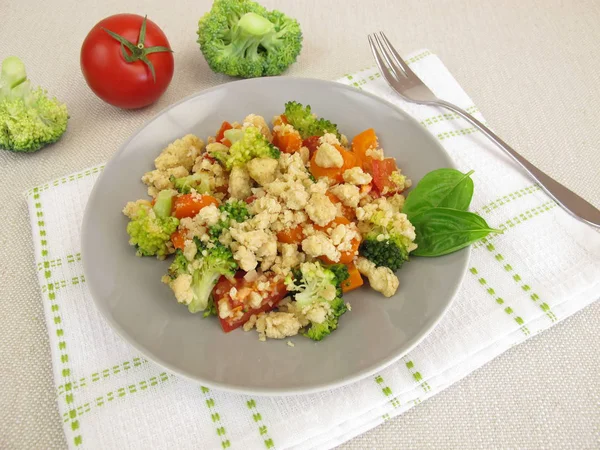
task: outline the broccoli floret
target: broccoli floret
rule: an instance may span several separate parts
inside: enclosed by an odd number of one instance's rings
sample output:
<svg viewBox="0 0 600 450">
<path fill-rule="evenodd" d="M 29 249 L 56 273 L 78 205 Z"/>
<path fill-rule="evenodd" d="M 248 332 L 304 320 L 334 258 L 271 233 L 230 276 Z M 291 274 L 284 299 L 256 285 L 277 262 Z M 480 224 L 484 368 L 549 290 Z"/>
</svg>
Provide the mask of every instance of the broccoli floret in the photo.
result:
<svg viewBox="0 0 600 450">
<path fill-rule="evenodd" d="M 209 299 L 208 305 L 206 309 L 203 314 L 203 317 L 206 318 L 211 316 L 215 316 L 217 315 L 217 311 L 216 304 L 215 304 L 213 296 L 212 295 Z"/>
<path fill-rule="evenodd" d="M 322 136 L 327 133 L 332 133 L 337 135 L 338 139 L 341 137 L 336 124 L 334 124 L 328 120 L 321 118 L 317 118 L 311 111 L 310 105 L 304 106 L 298 102 L 290 101 L 285 104 L 285 111 L 284 113 L 287 120 L 300 134 L 303 139 L 305 139 L 311 136 Z"/>
<path fill-rule="evenodd" d="M 207 62 L 213 71 L 246 78 L 276 75 L 280 74 L 295 61 L 302 48 L 302 34 L 298 22 L 276 10 L 270 12 L 257 3 L 249 0 L 216 0 L 210 10 L 198 22 L 198 43 Z"/>
<path fill-rule="evenodd" d="M 404 262 L 408 261 L 408 253 L 405 246 L 400 239 L 386 238 L 379 241 L 377 233 L 369 233 L 362 242 L 359 248 L 359 254 L 363 256 L 374 263 L 377 267 L 382 266 L 388 267 L 393 271 L 400 269 Z"/>
<path fill-rule="evenodd" d="M 172 198 L 176 191 L 164 190 L 158 194 L 155 205 L 152 207 L 144 204 L 140 205 L 135 217 L 131 219 L 127 226 L 127 232 L 130 237 L 129 244 L 137 246 L 137 256 L 151 256 L 155 255 L 160 259 L 164 259 L 170 252 L 167 244 L 170 240 L 171 234 L 176 231 L 179 224 L 179 220 L 171 215 Z"/>
<path fill-rule="evenodd" d="M 408 238 L 395 228 L 394 221 L 387 218 L 383 212 L 378 212 L 370 218 L 370 228 L 359 248 L 359 254 L 370 260 L 377 266 L 384 266 L 389 268 L 393 271 L 400 269 L 404 262 L 408 261 L 409 257 L 409 248 L 412 243 Z"/>
<path fill-rule="evenodd" d="M 305 336 L 317 341 L 322 339 L 337 328 L 339 317 L 346 312 L 347 308 L 342 299 L 341 283 L 347 279 L 349 275 L 346 267 L 341 264 L 325 266 L 318 262 L 307 262 L 292 271 L 286 280 L 288 291 L 295 292 L 294 299 L 302 311 L 323 306 L 319 304 L 326 303 L 325 314 L 318 322 L 309 319 L 310 323 L 304 332 Z"/>
<path fill-rule="evenodd" d="M 176 294 L 179 301 L 186 304 L 191 313 L 197 313 L 204 310 L 204 317 L 216 314 L 216 307 L 212 298 L 212 291 L 221 276 L 233 276 L 238 266 L 230 249 L 218 242 L 203 243 L 198 238 L 194 238 L 194 242 L 197 247 L 197 251 L 192 261 L 188 261 L 181 250 L 177 250 L 174 261 L 170 265 L 168 272 L 169 285 Z"/>
<path fill-rule="evenodd" d="M 177 249 L 175 253 L 175 257 L 168 270 L 168 274 L 171 279 L 175 279 L 178 276 L 182 274 L 187 273 L 188 269 L 189 262 L 183 253 L 182 249 Z"/>
<path fill-rule="evenodd" d="M 46 93 L 42 88 L 32 89 L 30 83 L 27 78 L 24 64 L 18 57 L 7 57 L 3 62 L 0 74 L 0 148 L 18 152 L 34 152 L 49 144 L 56 142 L 66 132 L 68 117 L 67 107 L 55 98 L 48 98 Z"/>
<path fill-rule="evenodd" d="M 330 302 L 331 312 L 323 322 L 319 323 L 311 323 L 310 327 L 305 331 L 304 335 L 315 341 L 319 341 L 328 335 L 333 331 L 337 329 L 339 318 L 342 315 L 348 310 L 342 298 L 337 297 L 332 301 Z"/>
<path fill-rule="evenodd" d="M 280 151 L 267 140 L 260 132 L 258 128 L 254 127 L 248 127 L 244 129 L 243 137 L 231 145 L 228 152 L 214 151 L 209 154 L 224 165 L 227 170 L 231 170 L 235 166 L 243 166 L 250 160 L 254 158 L 271 158 L 278 159 L 280 156 Z"/>
<path fill-rule="evenodd" d="M 219 206 L 221 213 L 221 219 L 214 225 L 209 228 L 209 234 L 214 238 L 218 238 L 224 230 L 229 228 L 232 220 L 239 222 L 243 222 L 250 217 L 250 213 L 248 209 L 248 205 L 243 201 L 231 199 Z"/>
<path fill-rule="evenodd" d="M 193 300 L 188 304 L 188 309 L 192 313 L 208 310 L 212 291 L 221 276 L 233 276 L 238 266 L 230 249 L 219 243 L 210 243 L 206 245 L 202 243 L 196 238 L 195 240 L 198 247 L 198 251 L 194 260 L 188 267 L 191 269 L 192 281 L 191 287 L 193 294 Z"/>
<path fill-rule="evenodd" d="M 177 178 L 171 175 L 170 180 L 178 191 L 183 194 L 187 194 L 190 193 L 192 188 L 196 190 L 199 194 L 211 193 L 211 178 L 209 174 L 201 172 L 198 172 L 188 176 Z"/>
</svg>

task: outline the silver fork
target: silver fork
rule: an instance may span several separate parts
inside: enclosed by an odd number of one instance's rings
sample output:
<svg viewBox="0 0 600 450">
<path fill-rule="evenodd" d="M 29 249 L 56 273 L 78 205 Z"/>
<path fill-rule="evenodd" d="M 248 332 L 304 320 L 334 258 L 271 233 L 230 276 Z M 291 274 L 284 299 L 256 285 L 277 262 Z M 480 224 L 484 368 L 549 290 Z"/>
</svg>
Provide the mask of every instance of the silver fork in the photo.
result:
<svg viewBox="0 0 600 450">
<path fill-rule="evenodd" d="M 453 104 L 436 97 L 411 69 L 394 48 L 383 32 L 370 34 L 368 38 L 371 50 L 381 73 L 390 86 L 405 100 L 413 103 L 443 107 L 455 112 L 475 126 L 510 156 L 517 163 L 522 166 L 529 175 L 539 183 L 540 187 L 566 211 L 574 217 L 595 227 L 600 228 L 600 211 L 591 204 L 540 170 L 520 155 L 499 137 L 483 124 L 467 112 Z"/>
</svg>

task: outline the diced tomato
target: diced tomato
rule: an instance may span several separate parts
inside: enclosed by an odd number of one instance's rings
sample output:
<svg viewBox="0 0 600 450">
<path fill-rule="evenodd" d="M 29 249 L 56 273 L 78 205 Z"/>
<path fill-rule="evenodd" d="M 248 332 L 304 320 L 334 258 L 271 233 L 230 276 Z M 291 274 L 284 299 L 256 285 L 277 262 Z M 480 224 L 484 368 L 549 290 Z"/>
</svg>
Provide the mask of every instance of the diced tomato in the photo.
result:
<svg viewBox="0 0 600 450">
<path fill-rule="evenodd" d="M 277 238 L 279 242 L 290 244 L 300 244 L 304 238 L 303 230 L 301 224 L 293 228 L 286 229 L 277 233 Z"/>
<path fill-rule="evenodd" d="M 255 201 L 257 197 L 254 195 L 251 196 L 246 198 L 245 201 L 248 204 L 250 204 Z"/>
<path fill-rule="evenodd" d="M 318 136 L 311 136 L 303 140 L 302 145 L 303 146 L 307 147 L 309 150 L 311 158 L 312 156 L 317 149 L 319 145 L 319 141 L 320 137 Z"/>
<path fill-rule="evenodd" d="M 378 192 L 383 195 L 392 195 L 399 192 L 398 186 L 390 179 L 391 174 L 398 170 L 395 159 L 393 158 L 386 158 L 382 160 L 372 160 L 372 169 L 373 183 Z"/>
<path fill-rule="evenodd" d="M 302 144 L 302 139 L 299 133 L 295 129 L 293 133 L 282 134 L 275 132 L 273 136 L 273 143 L 281 152 L 288 153 L 295 153 L 301 148 Z"/>
<path fill-rule="evenodd" d="M 332 203 L 336 204 L 340 204 L 341 211 L 343 216 L 347 219 L 351 221 L 355 220 L 356 216 L 355 211 L 353 208 L 343 205 L 337 196 L 330 192 L 326 192 L 327 197 L 330 199 Z"/>
<path fill-rule="evenodd" d="M 218 205 L 218 200 L 210 195 L 184 194 L 183 195 L 179 195 L 173 198 L 173 208 L 172 212 L 174 216 L 180 219 L 187 217 L 194 217 L 203 208 L 210 205 Z"/>
<path fill-rule="evenodd" d="M 269 311 L 275 308 L 280 301 L 286 296 L 287 291 L 283 280 L 275 281 L 273 279 L 274 275 L 260 277 L 255 281 L 249 282 L 242 277 L 236 276 L 232 282 L 223 276 L 213 289 L 213 296 L 217 310 L 223 307 L 223 302 L 226 302 L 228 309 L 233 312 L 233 316 L 222 319 L 219 314 L 220 323 L 224 332 L 229 332 L 243 325 L 253 314 L 257 314 Z M 256 308 L 252 308 L 249 303 L 249 297 L 252 292 L 257 292 L 262 295 L 262 300 L 260 306 Z M 258 283 L 267 283 L 268 287 L 261 292 L 258 289 Z M 231 298 L 230 291 L 234 286 L 237 291 L 235 298 Z"/>
<path fill-rule="evenodd" d="M 187 230 L 185 229 L 178 229 L 172 234 L 170 239 L 173 244 L 174 248 L 183 250 L 184 248 L 185 236 L 186 238 Z"/>
<path fill-rule="evenodd" d="M 231 124 L 229 122 L 225 121 L 224 121 L 221 126 L 216 135 L 215 140 L 218 142 L 222 142 L 224 138 L 224 132 L 228 130 L 233 128 Z"/>
<path fill-rule="evenodd" d="M 351 242 L 351 249 L 347 251 L 341 252 L 340 260 L 336 263 L 341 263 L 346 264 L 351 263 L 356 255 L 361 242 L 360 238 L 356 237 Z M 316 230 L 322 231 L 328 234 L 327 231 L 329 228 L 333 228 L 340 224 L 345 225 L 351 224 L 347 218 L 341 216 L 336 218 L 331 222 L 324 226 L 320 226 L 316 224 L 313 225 Z M 323 255 L 318 258 L 329 264 L 335 264 L 336 262 Z"/>
<path fill-rule="evenodd" d="M 360 273 L 356 267 L 353 263 L 347 264 L 349 274 L 349 278 L 342 282 L 342 291 L 345 293 L 350 291 L 356 289 L 364 284 L 364 282 Z"/>
</svg>

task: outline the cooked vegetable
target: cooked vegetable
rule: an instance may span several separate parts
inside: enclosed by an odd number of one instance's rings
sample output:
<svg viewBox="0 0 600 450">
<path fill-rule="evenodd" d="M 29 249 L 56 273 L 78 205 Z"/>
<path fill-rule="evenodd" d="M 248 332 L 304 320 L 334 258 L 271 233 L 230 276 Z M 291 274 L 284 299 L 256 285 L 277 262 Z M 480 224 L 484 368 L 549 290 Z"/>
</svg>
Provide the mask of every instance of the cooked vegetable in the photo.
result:
<svg viewBox="0 0 600 450">
<path fill-rule="evenodd" d="M 359 250 L 360 254 L 371 261 L 377 266 L 384 266 L 389 268 L 393 271 L 400 269 L 404 262 L 408 261 L 408 253 L 404 244 L 396 238 L 387 237 L 382 240 L 377 239 L 380 235 L 376 232 L 371 232 L 364 240 L 361 244 Z"/>
<path fill-rule="evenodd" d="M 491 232 L 502 233 L 501 230 L 491 228 L 482 217 L 474 213 L 447 208 L 436 207 L 429 209 L 410 219 L 416 230 L 416 242 L 418 247 L 412 254 L 420 256 L 440 256 L 457 251 L 485 237 Z"/>
<path fill-rule="evenodd" d="M 24 64 L 18 57 L 12 56 L 3 60 L 0 75 L 0 148 L 17 152 L 34 152 L 49 144 L 56 142 L 66 132 L 68 117 L 67 107 L 55 98 L 48 98 L 46 93 L 42 88 L 32 89 L 31 84 L 27 77 Z"/>
<path fill-rule="evenodd" d="M 312 136 L 322 136 L 327 133 L 331 133 L 336 134 L 339 139 L 340 135 L 337 126 L 328 120 L 322 118 L 318 118 L 312 113 L 310 105 L 304 106 L 296 101 L 290 101 L 285 104 L 285 112 L 284 112 L 286 119 L 300 134 L 303 140 Z"/>
<path fill-rule="evenodd" d="M 231 199 L 219 206 L 220 213 L 222 213 L 218 223 L 210 227 L 209 232 L 212 237 L 217 238 L 221 235 L 222 232 L 230 227 L 231 221 L 242 222 L 246 220 L 250 215 L 247 203 L 235 199 Z"/>
<path fill-rule="evenodd" d="M 298 22 L 277 10 L 269 11 L 257 3 L 249 0 L 215 0 L 210 11 L 199 20 L 197 35 L 200 48 L 208 64 L 213 71 L 244 78 L 279 75 L 295 61 L 302 48 L 302 35 Z"/>
<path fill-rule="evenodd" d="M 187 217 L 194 217 L 203 208 L 210 205 L 218 205 L 219 203 L 215 197 L 205 194 L 201 195 L 187 194 L 183 194 L 175 197 L 173 204 L 173 215 L 180 219 Z"/>
<path fill-rule="evenodd" d="M 178 191 L 183 194 L 189 194 L 193 188 L 200 194 L 211 193 L 211 176 L 204 172 L 197 172 L 193 174 L 185 177 L 176 178 L 171 174 L 170 180 Z"/>
<path fill-rule="evenodd" d="M 347 266 L 348 273 L 349 275 L 347 279 L 342 282 L 341 286 L 343 294 L 345 293 L 358 288 L 364 284 L 364 282 L 360 273 L 354 264 L 350 262 Z"/>
<path fill-rule="evenodd" d="M 432 171 L 426 174 L 412 190 L 408 196 L 402 211 L 410 217 L 414 217 L 428 209 L 436 207 L 443 207 L 456 209 L 466 211 L 472 199 L 474 187 L 473 181 L 470 177 L 473 171 L 464 174 L 455 169 L 443 168 Z"/>
<path fill-rule="evenodd" d="M 258 128 L 254 127 L 248 127 L 243 130 L 229 130 L 225 132 L 225 136 L 231 140 L 234 136 L 228 132 L 242 132 L 239 138 L 233 140 L 228 152 L 220 151 L 211 152 L 211 156 L 224 165 L 227 170 L 231 170 L 235 166 L 243 166 L 250 160 L 254 158 L 271 158 L 278 159 L 280 156 L 280 151 L 269 142 L 260 132 Z"/>
<path fill-rule="evenodd" d="M 217 242 L 211 242 L 206 245 L 195 237 L 194 241 L 198 249 L 192 262 L 188 261 L 182 251 L 178 250 L 176 257 L 169 269 L 170 284 L 176 294 L 178 301 L 187 305 L 190 312 L 195 313 L 208 310 L 212 291 L 221 276 L 233 276 L 237 267 L 236 263 L 229 248 Z"/>
<path fill-rule="evenodd" d="M 243 325 L 252 317 L 275 309 L 279 303 L 287 294 L 286 286 L 281 280 L 275 281 L 272 274 L 267 274 L 259 280 L 249 281 L 242 277 L 238 276 L 232 279 L 222 277 L 213 290 L 213 298 L 218 313 L 220 309 L 224 311 L 222 318 L 219 314 L 220 323 L 223 330 L 226 333 L 238 328 Z M 258 292 L 258 282 L 265 284 L 266 288 L 259 299 L 260 303 L 253 307 L 247 303 L 253 292 Z M 231 295 L 232 287 L 238 292 L 234 299 Z M 227 314 L 225 311 L 234 313 L 236 314 Z"/>
<path fill-rule="evenodd" d="M 170 253 L 167 243 L 170 241 L 171 235 L 177 228 L 179 221 L 177 218 L 170 215 L 171 208 L 174 191 L 164 190 L 159 193 L 153 208 L 148 204 L 139 204 L 136 215 L 131 219 L 127 226 L 127 232 L 130 237 L 129 244 L 137 246 L 137 256 L 151 256 L 155 255 L 162 259 Z"/>
<path fill-rule="evenodd" d="M 106 18 L 97 23 L 87 35 L 82 45 L 80 58 L 81 70 L 88 85 L 97 96 L 109 104 L 122 108 L 131 109 L 147 106 L 155 102 L 167 89 L 172 79 L 174 68 L 174 60 L 167 37 L 155 23 L 141 16 L 133 14 L 118 14 Z"/>
<path fill-rule="evenodd" d="M 305 310 L 310 323 L 304 334 L 308 337 L 317 341 L 321 340 L 337 328 L 339 317 L 346 312 L 347 308 L 342 299 L 342 284 L 349 276 L 347 267 L 341 264 L 327 267 L 317 262 L 305 262 L 286 279 L 288 290 L 295 292 L 294 297 L 297 304 L 304 313 Z M 308 313 L 312 309 L 314 313 Z"/>
</svg>

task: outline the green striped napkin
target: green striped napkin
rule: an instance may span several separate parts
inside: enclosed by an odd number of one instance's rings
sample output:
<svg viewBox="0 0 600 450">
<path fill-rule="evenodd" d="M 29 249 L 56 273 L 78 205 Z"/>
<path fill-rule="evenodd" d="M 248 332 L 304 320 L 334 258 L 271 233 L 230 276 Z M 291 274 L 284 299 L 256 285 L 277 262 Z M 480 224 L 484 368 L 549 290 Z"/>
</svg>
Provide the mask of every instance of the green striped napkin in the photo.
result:
<svg viewBox="0 0 600 450">
<path fill-rule="evenodd" d="M 440 141 L 462 171 L 473 169 L 477 190 L 472 207 L 490 223 L 506 231 L 474 246 L 468 272 L 455 302 L 437 328 L 417 348 L 397 362 L 373 376 L 343 388 L 310 395 L 290 397 L 256 397 L 216 391 L 175 376 L 143 358 L 111 330 L 96 311 L 84 280 L 80 251 L 80 225 L 87 198 L 102 167 L 97 167 L 50 182 L 27 193 L 40 283 L 51 346 L 58 405 L 69 447 L 114 449 L 137 448 L 328 449 L 366 431 L 424 401 L 510 348 L 585 307 L 600 296 L 600 235 L 567 215 L 480 133 L 449 111 L 405 103 L 393 94 L 374 69 L 368 69 L 339 80 L 388 99 L 419 120 Z M 483 120 L 477 109 L 438 58 L 426 50 L 407 58 L 413 69 L 438 96 L 463 107 Z"/>
</svg>

